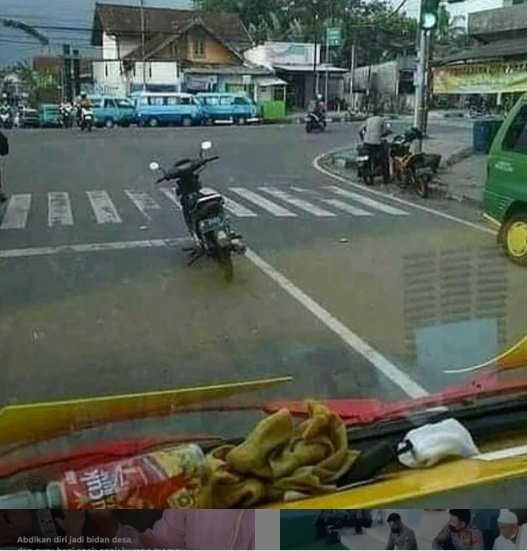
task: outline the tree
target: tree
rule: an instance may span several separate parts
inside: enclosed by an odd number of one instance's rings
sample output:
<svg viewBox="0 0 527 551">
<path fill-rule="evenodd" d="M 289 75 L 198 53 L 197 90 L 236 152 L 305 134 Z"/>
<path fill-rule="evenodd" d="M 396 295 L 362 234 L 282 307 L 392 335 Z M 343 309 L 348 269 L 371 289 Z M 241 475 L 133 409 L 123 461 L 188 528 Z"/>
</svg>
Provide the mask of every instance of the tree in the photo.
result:
<svg viewBox="0 0 527 551">
<path fill-rule="evenodd" d="M 458 15 L 453 17 L 445 6 L 440 5 L 438 13 L 438 24 L 434 39 L 434 57 L 439 59 L 460 51 L 470 46 L 472 41 L 467 32 L 465 25 L 465 17 Z"/>
<path fill-rule="evenodd" d="M 297 41 L 314 42 L 316 37 L 318 42 L 323 42 L 324 27 L 332 25 L 341 25 L 343 32 L 343 45 L 339 48 L 331 48 L 332 60 L 349 67 L 352 45 L 355 45 L 357 65 L 371 64 L 393 59 L 400 55 L 411 55 L 415 52 L 416 21 L 394 11 L 390 3 L 379 0 L 194 0 L 196 8 L 207 11 L 229 12 L 238 14 L 257 43 L 267 40 Z"/>
</svg>

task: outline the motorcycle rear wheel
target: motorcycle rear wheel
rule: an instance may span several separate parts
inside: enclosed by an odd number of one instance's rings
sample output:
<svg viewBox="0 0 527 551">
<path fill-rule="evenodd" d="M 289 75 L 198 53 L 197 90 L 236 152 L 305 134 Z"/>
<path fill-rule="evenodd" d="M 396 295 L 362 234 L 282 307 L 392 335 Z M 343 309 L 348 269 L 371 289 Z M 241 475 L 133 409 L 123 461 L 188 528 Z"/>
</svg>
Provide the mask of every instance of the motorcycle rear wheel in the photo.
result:
<svg viewBox="0 0 527 551">
<path fill-rule="evenodd" d="M 217 259 L 221 269 L 224 277 L 227 282 L 232 282 L 234 275 L 234 271 L 232 259 L 231 250 L 227 248 L 220 248 L 217 253 Z"/>
<path fill-rule="evenodd" d="M 427 198 L 429 195 L 429 184 L 428 177 L 424 175 L 418 175 L 412 174 L 411 178 L 414 189 L 417 195 L 422 198 Z"/>
</svg>

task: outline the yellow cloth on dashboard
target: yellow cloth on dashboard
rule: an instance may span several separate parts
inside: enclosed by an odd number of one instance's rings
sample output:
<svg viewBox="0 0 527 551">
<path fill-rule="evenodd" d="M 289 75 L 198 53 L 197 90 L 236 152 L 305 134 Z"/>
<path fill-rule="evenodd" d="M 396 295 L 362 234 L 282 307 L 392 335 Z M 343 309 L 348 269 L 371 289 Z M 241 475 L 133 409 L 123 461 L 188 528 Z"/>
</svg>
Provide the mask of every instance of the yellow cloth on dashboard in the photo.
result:
<svg viewBox="0 0 527 551">
<path fill-rule="evenodd" d="M 261 421 L 243 443 L 237 446 L 227 445 L 218 447 L 207 456 L 207 465 L 203 491 L 198 507 L 209 508 L 252 507 L 260 503 L 284 499 L 285 492 L 299 492 L 310 495 L 334 491 L 336 482 L 352 465 L 359 453 L 348 449 L 346 427 L 339 417 L 325 406 L 315 402 L 308 402 L 308 419 L 296 423 L 288 410 L 283 409 Z"/>
</svg>

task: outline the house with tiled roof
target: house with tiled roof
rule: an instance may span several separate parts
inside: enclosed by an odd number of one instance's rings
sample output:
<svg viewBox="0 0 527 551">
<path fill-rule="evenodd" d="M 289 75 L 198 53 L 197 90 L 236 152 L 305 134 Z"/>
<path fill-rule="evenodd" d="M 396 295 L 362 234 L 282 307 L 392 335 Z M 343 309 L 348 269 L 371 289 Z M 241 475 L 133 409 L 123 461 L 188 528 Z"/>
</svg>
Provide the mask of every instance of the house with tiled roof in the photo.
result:
<svg viewBox="0 0 527 551">
<path fill-rule="evenodd" d="M 92 44 L 102 48 L 102 58 L 95 62 L 93 71 L 96 88 L 102 93 L 127 94 L 145 88 L 151 91 L 221 91 L 244 92 L 253 95 L 258 79 L 272 75 L 272 71 L 244 59 L 244 52 L 253 46 L 250 35 L 237 15 L 162 8 L 144 8 L 142 18 L 140 7 L 96 3 L 92 31 Z"/>
</svg>

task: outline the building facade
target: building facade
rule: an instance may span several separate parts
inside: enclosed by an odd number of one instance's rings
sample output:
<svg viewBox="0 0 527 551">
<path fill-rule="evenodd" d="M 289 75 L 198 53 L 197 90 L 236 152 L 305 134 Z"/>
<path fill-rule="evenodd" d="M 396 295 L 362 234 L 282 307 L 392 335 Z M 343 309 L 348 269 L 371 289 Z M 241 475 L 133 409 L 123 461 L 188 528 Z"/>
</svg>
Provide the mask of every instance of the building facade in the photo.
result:
<svg viewBox="0 0 527 551">
<path fill-rule="evenodd" d="M 102 48 L 102 58 L 94 62 L 93 71 L 96 91 L 118 95 L 125 95 L 143 88 L 152 91 L 185 91 L 192 92 L 215 91 L 237 91 L 253 95 L 259 77 L 268 77 L 272 71 L 248 62 L 242 53 L 252 46 L 250 36 L 237 16 L 229 14 L 212 14 L 193 11 L 156 8 L 144 8 L 144 32 L 145 42 L 143 48 L 141 12 L 138 7 L 97 4 L 94 17 L 92 43 Z"/>
</svg>

